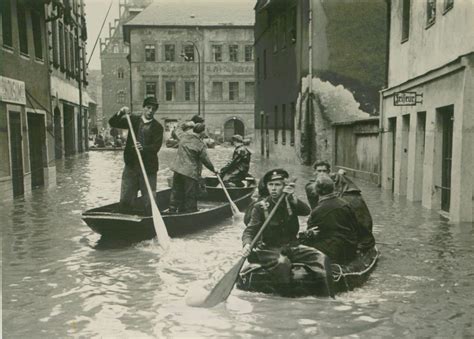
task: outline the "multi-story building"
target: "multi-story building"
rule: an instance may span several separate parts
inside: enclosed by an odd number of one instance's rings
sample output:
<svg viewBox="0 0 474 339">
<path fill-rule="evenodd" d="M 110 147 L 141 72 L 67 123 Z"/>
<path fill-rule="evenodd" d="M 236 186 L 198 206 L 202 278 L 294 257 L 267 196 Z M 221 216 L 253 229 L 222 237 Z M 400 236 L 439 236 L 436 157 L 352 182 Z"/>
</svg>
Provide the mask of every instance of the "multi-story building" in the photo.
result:
<svg viewBox="0 0 474 339">
<path fill-rule="evenodd" d="M 421 201 L 422 205 L 430 209 L 439 210 L 453 221 L 473 221 L 473 205 L 474 159 L 473 155 L 474 135 L 474 35 L 474 2 L 453 0 L 429 0 L 423 1 L 391 0 L 388 87 L 382 91 L 381 98 L 382 105 L 381 126 L 383 132 L 382 156 L 382 187 L 392 190 L 394 194 L 404 196 L 411 201 Z"/>
<path fill-rule="evenodd" d="M 87 93 L 87 68 L 85 50 L 85 46 L 87 38 L 87 32 L 83 0 L 57 0 L 49 2 L 47 23 L 48 35 L 48 47 L 50 62 L 51 82 L 51 96 L 54 119 L 55 151 L 56 159 L 82 152 L 87 149 L 88 123 L 88 114 L 90 98 Z"/>
<path fill-rule="evenodd" d="M 1 12 L 0 61 L 0 199 L 6 199 L 30 192 L 33 187 L 53 185 L 55 181 L 54 145 L 53 120 L 51 113 L 49 77 L 47 31 L 45 21 L 45 11 L 47 0 L 38 1 L 0 0 Z"/>
<path fill-rule="evenodd" d="M 139 110 L 145 96 L 156 96 L 161 105 L 157 117 L 164 125 L 168 133 L 179 120 L 188 119 L 196 113 L 205 117 L 208 134 L 218 139 L 230 140 L 231 136 L 236 133 L 246 136 L 253 136 L 254 112 L 253 9 L 253 3 L 232 0 L 206 1 L 183 0 L 181 1 L 156 1 L 123 26 L 125 41 L 130 43 L 131 59 L 131 78 L 134 110 Z"/>
<path fill-rule="evenodd" d="M 129 44 L 124 42 L 123 35 L 123 24 L 130 20 L 138 14 L 146 7 L 154 1 L 152 0 L 120 0 L 119 5 L 119 18 L 115 19 L 113 25 L 109 24 L 109 35 L 105 40 L 100 43 L 102 82 L 102 105 L 103 117 L 102 126 L 107 127 L 107 120 L 123 106 L 130 106 L 130 69 L 127 57 L 129 54 Z"/>
<path fill-rule="evenodd" d="M 379 101 L 378 92 L 385 80 L 386 38 L 386 2 L 382 0 L 327 0 L 258 0 L 255 7 L 255 44 L 256 90 L 255 113 L 256 138 L 260 144 L 261 153 L 270 156 L 284 156 L 289 161 L 301 161 L 309 165 L 317 159 L 331 160 L 335 154 L 332 123 L 364 118 L 378 114 Z"/>
<path fill-rule="evenodd" d="M 102 102 L 102 72 L 99 70 L 93 70 L 89 69 L 88 74 L 88 93 L 92 100 L 96 103 L 95 110 L 89 110 L 89 130 L 91 134 L 95 135 L 99 133 L 104 127 L 103 117 Z M 89 108 L 93 107 L 91 104 Z"/>
</svg>

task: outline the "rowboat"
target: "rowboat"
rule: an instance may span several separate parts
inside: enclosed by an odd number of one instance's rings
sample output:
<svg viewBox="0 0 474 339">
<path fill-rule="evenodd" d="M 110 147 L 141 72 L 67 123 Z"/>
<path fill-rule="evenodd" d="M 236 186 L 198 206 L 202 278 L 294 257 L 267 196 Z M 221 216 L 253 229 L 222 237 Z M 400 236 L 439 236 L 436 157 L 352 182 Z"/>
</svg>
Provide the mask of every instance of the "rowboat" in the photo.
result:
<svg viewBox="0 0 474 339">
<path fill-rule="evenodd" d="M 88 210 L 82 213 L 82 220 L 94 231 L 109 239 L 121 239 L 142 240 L 154 238 L 156 234 L 151 216 L 144 215 L 143 211 L 138 209 L 128 213 L 120 212 L 118 202 Z M 232 210 L 223 190 L 214 184 L 215 178 L 206 178 L 206 196 L 198 201 L 198 211 L 190 213 L 170 214 L 161 214 L 170 237 L 177 237 L 210 227 L 227 218 L 232 216 Z M 228 188 L 229 195 L 240 210 L 244 210 L 250 204 L 255 185 L 241 188 Z M 156 202 L 161 213 L 169 207 L 171 188 L 156 191 Z M 138 197 L 138 206 L 142 205 Z"/>
<path fill-rule="evenodd" d="M 367 251 L 358 254 L 354 260 L 345 265 L 331 264 L 325 255 L 321 251 L 321 270 L 317 273 L 310 271 L 304 264 L 292 263 L 290 283 L 278 283 L 274 276 L 270 275 L 263 267 L 257 264 L 248 264 L 241 272 L 237 282 L 237 288 L 247 291 L 269 293 L 290 297 L 308 296 L 312 295 L 317 296 L 328 296 L 328 288 L 334 293 L 349 291 L 361 286 L 369 277 L 376 265 L 380 254 L 375 246 Z M 332 278 L 327 276 L 332 274 Z"/>
</svg>

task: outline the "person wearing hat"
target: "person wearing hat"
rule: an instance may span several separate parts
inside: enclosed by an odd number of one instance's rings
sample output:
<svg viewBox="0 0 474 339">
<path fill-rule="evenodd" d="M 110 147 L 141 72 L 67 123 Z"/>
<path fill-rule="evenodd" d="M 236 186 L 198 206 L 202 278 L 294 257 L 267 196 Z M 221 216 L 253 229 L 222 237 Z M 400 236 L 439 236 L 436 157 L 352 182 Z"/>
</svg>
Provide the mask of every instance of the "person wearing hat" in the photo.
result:
<svg viewBox="0 0 474 339">
<path fill-rule="evenodd" d="M 244 145 L 242 135 L 237 134 L 231 137 L 235 147 L 232 158 L 220 171 L 220 175 L 223 179 L 225 185 L 231 187 L 243 187 L 244 185 L 243 181 L 249 175 L 249 171 L 251 156 L 251 152 Z"/>
<path fill-rule="evenodd" d="M 243 249 L 242 255 L 248 257 L 248 262 L 258 263 L 265 267 L 276 280 L 282 283 L 289 283 L 291 279 L 291 263 L 303 263 L 314 272 L 320 272 L 324 255 L 319 251 L 313 248 L 299 244 L 297 238 L 299 226 L 298 216 L 307 216 L 310 212 L 309 206 L 294 195 L 294 183 L 288 183 L 288 172 L 283 169 L 273 169 L 265 174 L 262 179 L 267 189 L 268 195 L 254 206 L 250 220 L 242 236 Z M 279 206 L 263 233 L 256 247 L 251 251 L 250 245 L 259 230 L 265 222 L 279 198 L 284 193 L 288 194 Z"/>
<path fill-rule="evenodd" d="M 180 140 L 176 157 L 174 162 L 170 169 L 173 171 L 173 182 L 169 209 L 165 212 L 170 213 L 189 213 L 198 211 L 197 204 L 199 189 L 199 182 L 201 175 L 203 165 L 208 168 L 211 172 L 216 173 L 214 166 L 208 156 L 206 144 L 202 141 L 202 137 L 205 132 L 205 124 L 201 123 L 197 123 L 193 128 L 193 132 L 184 134 Z"/>
<path fill-rule="evenodd" d="M 189 121 L 185 121 L 181 123 L 172 131 L 171 136 L 171 137 L 179 142 L 179 141 L 184 133 L 192 133 L 192 130 L 196 124 L 200 123 L 204 123 L 204 119 L 199 115 L 194 115 Z"/>
<path fill-rule="evenodd" d="M 121 211 L 131 211 L 135 206 L 135 201 L 139 190 L 141 191 L 144 204 L 145 213 L 151 215 L 151 206 L 135 148 L 139 150 L 142 158 L 151 189 L 155 191 L 156 189 L 157 172 L 159 167 L 158 156 L 157 154 L 162 145 L 163 135 L 163 126 L 153 118 L 159 106 L 159 104 L 154 97 L 146 97 L 143 103 L 143 111 L 141 115 L 131 114 L 129 107 L 122 107 L 119 112 L 112 116 L 109 121 L 109 125 L 114 128 L 129 129 L 129 125 L 125 116 L 128 113 L 137 139 L 135 146 L 129 130 L 124 151 L 124 159 L 125 165 L 122 176 L 120 202 L 119 207 Z"/>
<path fill-rule="evenodd" d="M 319 198 L 318 204 L 312 211 L 307 223 L 307 231 L 301 232 L 299 237 L 302 244 L 313 247 L 323 252 L 330 258 L 332 262 L 339 264 L 345 264 L 353 260 L 356 254 L 358 241 L 358 221 L 349 203 L 339 197 L 335 189 L 334 181 L 326 174 L 320 174 L 315 181 L 315 188 Z"/>
<path fill-rule="evenodd" d="M 358 250 L 365 251 L 371 249 L 375 244 L 375 239 L 372 232 L 373 226 L 373 221 L 368 207 L 361 194 L 361 190 L 345 175 L 345 172 L 340 170 L 336 173 L 330 173 L 331 168 L 329 163 L 325 161 L 316 161 L 313 166 L 315 178 L 320 175 L 324 174 L 329 176 L 334 182 L 334 191 L 340 197 L 347 201 L 355 214 L 357 219 L 358 245 Z M 319 196 L 316 191 L 315 185 L 315 181 L 313 178 L 305 187 L 305 189 L 308 201 L 313 210 L 318 204 L 319 200 Z"/>
</svg>

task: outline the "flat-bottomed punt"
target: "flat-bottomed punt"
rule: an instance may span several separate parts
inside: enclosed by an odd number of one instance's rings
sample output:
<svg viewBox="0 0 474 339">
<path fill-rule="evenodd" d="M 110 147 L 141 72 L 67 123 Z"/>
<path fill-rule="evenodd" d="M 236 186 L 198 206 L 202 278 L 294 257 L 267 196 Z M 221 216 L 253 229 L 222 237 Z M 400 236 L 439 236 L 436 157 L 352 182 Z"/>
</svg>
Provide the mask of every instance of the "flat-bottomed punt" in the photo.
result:
<svg viewBox="0 0 474 339">
<path fill-rule="evenodd" d="M 142 240 L 151 239 L 156 236 L 152 216 L 146 216 L 140 209 L 127 214 L 119 212 L 119 203 L 114 203 L 84 211 L 81 217 L 87 225 L 95 232 L 101 234 L 103 238 L 114 239 Z M 229 203 L 221 187 L 214 187 L 218 178 L 206 178 L 206 187 L 207 193 L 206 197 L 198 201 L 198 205 L 199 211 L 190 213 L 170 214 L 162 214 L 163 219 L 170 237 L 177 237 L 207 228 L 227 218 L 232 216 L 232 211 Z M 228 188 L 229 194 L 239 209 L 243 210 L 249 205 L 255 186 L 238 188 Z M 171 193 L 171 189 L 167 188 L 156 192 L 156 200 L 158 208 L 162 212 L 168 208 Z M 141 205 L 139 197 L 137 205 Z"/>
</svg>

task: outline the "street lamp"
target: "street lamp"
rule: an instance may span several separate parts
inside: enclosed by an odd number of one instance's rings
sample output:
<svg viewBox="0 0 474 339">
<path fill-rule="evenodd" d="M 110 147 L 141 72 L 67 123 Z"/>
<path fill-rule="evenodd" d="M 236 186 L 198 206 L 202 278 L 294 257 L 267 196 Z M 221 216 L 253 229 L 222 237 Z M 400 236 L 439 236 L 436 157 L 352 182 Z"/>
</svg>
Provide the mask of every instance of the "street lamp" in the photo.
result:
<svg viewBox="0 0 474 339">
<path fill-rule="evenodd" d="M 196 50 L 198 59 L 198 115 L 201 115 L 201 70 L 200 53 L 198 48 L 196 44 L 192 41 L 188 41 L 186 42 L 192 44 L 193 48 Z M 184 52 L 181 53 L 181 57 L 183 57 L 185 61 L 189 61 L 189 59 Z"/>
</svg>

